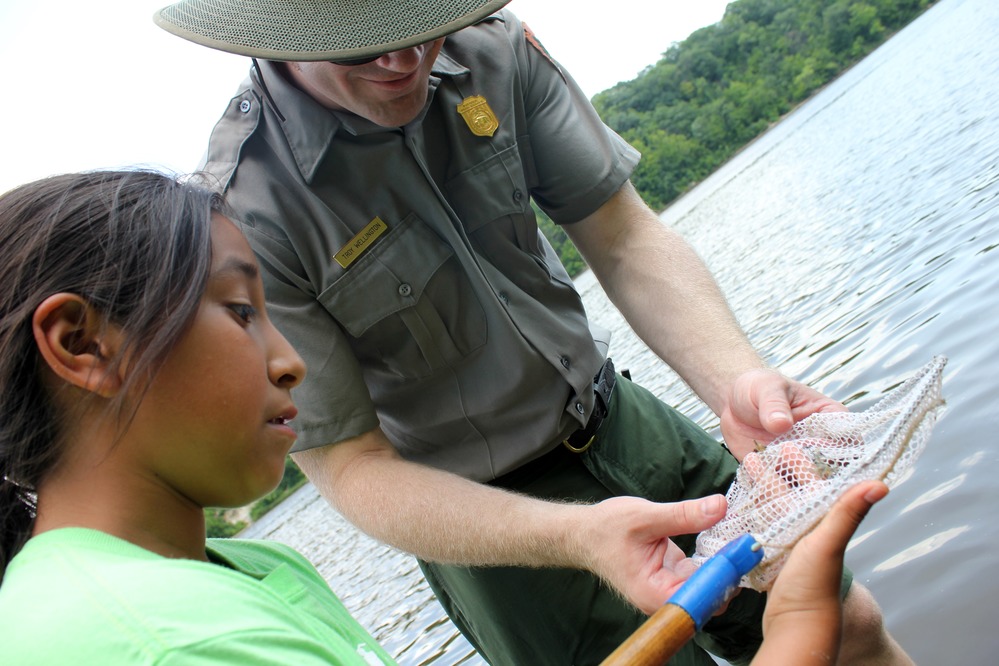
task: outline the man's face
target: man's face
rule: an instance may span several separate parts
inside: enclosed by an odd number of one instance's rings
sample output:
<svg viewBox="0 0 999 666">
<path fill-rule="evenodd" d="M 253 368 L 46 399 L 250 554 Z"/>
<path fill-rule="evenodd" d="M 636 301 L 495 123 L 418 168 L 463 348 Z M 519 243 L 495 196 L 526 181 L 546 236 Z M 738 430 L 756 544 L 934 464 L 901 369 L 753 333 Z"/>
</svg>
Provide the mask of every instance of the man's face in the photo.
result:
<svg viewBox="0 0 999 666">
<path fill-rule="evenodd" d="M 365 118 L 378 125 L 386 127 L 397 127 L 407 124 L 419 114 L 427 101 L 429 74 L 445 39 L 441 38 L 417 46 L 385 54 L 368 63 L 353 66 L 336 64 L 331 62 L 286 62 L 286 71 L 292 82 L 327 108 L 348 111 Z"/>
</svg>

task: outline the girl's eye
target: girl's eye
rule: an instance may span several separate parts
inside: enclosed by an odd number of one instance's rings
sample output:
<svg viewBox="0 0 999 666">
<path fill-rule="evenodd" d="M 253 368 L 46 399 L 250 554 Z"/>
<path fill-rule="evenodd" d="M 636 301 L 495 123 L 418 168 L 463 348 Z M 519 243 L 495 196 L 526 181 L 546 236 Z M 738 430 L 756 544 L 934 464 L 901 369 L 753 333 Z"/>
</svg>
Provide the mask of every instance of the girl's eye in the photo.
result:
<svg viewBox="0 0 999 666">
<path fill-rule="evenodd" d="M 256 308 L 248 304 L 240 304 L 236 303 L 229 306 L 232 311 L 242 320 L 246 323 L 249 323 L 253 317 L 257 314 Z"/>
</svg>

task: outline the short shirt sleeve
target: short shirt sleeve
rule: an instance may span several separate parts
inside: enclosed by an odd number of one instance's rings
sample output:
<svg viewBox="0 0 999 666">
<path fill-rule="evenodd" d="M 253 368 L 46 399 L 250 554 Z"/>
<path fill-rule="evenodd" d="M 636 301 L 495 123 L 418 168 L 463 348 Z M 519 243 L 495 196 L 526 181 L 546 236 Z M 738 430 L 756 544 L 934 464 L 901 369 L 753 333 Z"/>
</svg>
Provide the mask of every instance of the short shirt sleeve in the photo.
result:
<svg viewBox="0 0 999 666">
<path fill-rule="evenodd" d="M 261 265 L 268 310 L 280 330 L 307 363 L 306 381 L 310 382 L 309 391 L 292 391 L 300 415 L 293 423 L 298 435 L 293 452 L 324 446 L 370 431 L 378 425 L 378 418 L 357 360 L 340 326 L 310 293 L 304 285 L 297 284 L 292 268 L 296 262 L 294 254 L 280 242 L 255 227 L 243 224 L 242 228 L 253 246 Z"/>
<path fill-rule="evenodd" d="M 538 36 L 514 19 L 510 24 L 510 29 L 520 29 L 519 41 L 522 48 L 522 70 L 529 142 L 539 184 L 532 190 L 532 196 L 541 208 L 558 224 L 576 222 L 598 209 L 627 181 L 640 158 L 640 154 L 618 135 L 605 125 L 587 98 L 572 78 L 545 49 Z"/>
</svg>

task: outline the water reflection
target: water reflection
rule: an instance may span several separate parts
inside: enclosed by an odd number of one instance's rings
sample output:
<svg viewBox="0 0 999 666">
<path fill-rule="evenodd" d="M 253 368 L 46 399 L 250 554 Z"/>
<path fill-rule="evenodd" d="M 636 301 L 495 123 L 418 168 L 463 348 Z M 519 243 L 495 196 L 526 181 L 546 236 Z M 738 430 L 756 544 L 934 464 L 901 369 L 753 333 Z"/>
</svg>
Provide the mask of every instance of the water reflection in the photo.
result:
<svg viewBox="0 0 999 666">
<path fill-rule="evenodd" d="M 960 486 L 967 478 L 967 474 L 963 474 L 951 480 L 941 484 L 918 497 L 899 513 L 906 513 L 923 505 L 931 503 Z"/>
<path fill-rule="evenodd" d="M 878 528 L 864 530 L 866 529 L 863 525 L 858 532 L 850 542 L 847 547 L 847 552 L 856 547 L 879 532 Z"/>
<path fill-rule="evenodd" d="M 963 526 L 944 531 L 906 549 L 874 567 L 873 572 L 883 572 L 911 562 L 916 559 L 924 556 L 937 550 L 952 540 L 969 530 L 971 526 Z"/>
</svg>

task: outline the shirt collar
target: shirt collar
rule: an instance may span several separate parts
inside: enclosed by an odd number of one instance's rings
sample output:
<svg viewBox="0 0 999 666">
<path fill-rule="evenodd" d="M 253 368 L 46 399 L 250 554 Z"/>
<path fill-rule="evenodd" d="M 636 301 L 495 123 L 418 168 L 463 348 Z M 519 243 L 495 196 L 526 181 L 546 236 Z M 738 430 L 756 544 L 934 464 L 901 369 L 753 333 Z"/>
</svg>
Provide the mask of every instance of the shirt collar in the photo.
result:
<svg viewBox="0 0 999 666">
<path fill-rule="evenodd" d="M 455 60 L 446 52 L 447 46 L 446 41 L 432 69 L 432 74 L 439 76 L 445 76 L 452 77 L 467 74 L 470 70 L 464 65 Z"/>
<path fill-rule="evenodd" d="M 339 119 L 305 93 L 290 83 L 280 71 L 276 63 L 262 59 L 259 63 L 260 72 L 254 77 L 254 85 L 258 88 L 265 87 L 276 116 L 275 120 L 294 156 L 298 169 L 307 183 L 311 181 L 331 141 L 341 124 Z"/>
</svg>

